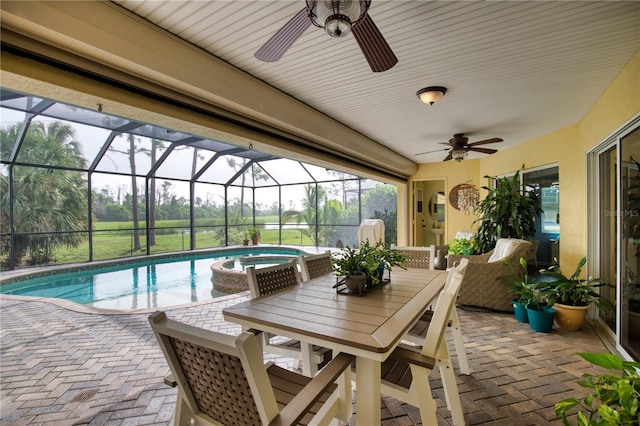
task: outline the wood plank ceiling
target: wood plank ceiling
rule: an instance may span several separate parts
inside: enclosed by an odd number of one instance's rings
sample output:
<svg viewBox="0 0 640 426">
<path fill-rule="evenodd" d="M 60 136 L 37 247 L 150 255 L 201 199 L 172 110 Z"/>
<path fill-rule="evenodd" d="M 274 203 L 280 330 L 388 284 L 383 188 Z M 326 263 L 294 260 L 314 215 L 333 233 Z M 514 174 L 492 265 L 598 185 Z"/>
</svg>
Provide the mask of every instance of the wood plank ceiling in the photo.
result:
<svg viewBox="0 0 640 426">
<path fill-rule="evenodd" d="M 395 67 L 383 73 L 372 73 L 352 36 L 334 40 L 315 27 L 310 27 L 278 63 L 263 63 L 252 56 L 262 44 L 304 6 L 304 1 L 159 1 L 117 0 L 121 6 L 315 108 L 417 163 L 442 161 L 447 152 L 416 155 L 422 152 L 447 148 L 437 143 L 447 141 L 455 133 L 465 133 L 472 141 L 496 137 L 503 138 L 505 142 L 487 147 L 502 149 L 578 122 L 603 92 L 640 46 L 640 1 L 393 1 L 373 0 L 369 13 L 399 59 Z M 446 86 L 449 91 L 441 101 L 432 106 L 422 104 L 415 95 L 416 91 L 430 85 Z M 483 154 L 472 154 L 468 158 L 480 158 Z"/>
</svg>

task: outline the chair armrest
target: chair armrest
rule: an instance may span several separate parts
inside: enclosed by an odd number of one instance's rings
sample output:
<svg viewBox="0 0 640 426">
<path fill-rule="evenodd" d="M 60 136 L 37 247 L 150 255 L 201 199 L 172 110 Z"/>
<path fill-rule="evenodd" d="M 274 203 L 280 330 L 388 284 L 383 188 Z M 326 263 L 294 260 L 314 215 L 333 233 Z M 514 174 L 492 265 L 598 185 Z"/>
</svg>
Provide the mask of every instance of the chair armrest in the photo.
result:
<svg viewBox="0 0 640 426">
<path fill-rule="evenodd" d="M 448 261 L 447 264 L 448 268 L 456 267 L 462 258 L 465 258 L 469 260 L 469 263 L 487 263 L 493 252 L 493 249 L 492 251 L 479 255 L 460 255 L 448 254 L 447 257 Z"/>
<path fill-rule="evenodd" d="M 343 353 L 339 353 L 287 404 L 273 420 L 269 425 L 276 426 L 293 425 L 298 423 L 308 411 L 319 399 L 322 395 L 340 376 L 344 371 L 350 367 L 356 357 Z"/>
<path fill-rule="evenodd" d="M 411 364 L 430 369 L 434 368 L 436 360 L 434 358 L 427 356 L 421 354 L 420 349 L 409 345 L 401 344 L 393 351 L 389 358 L 407 362 Z"/>
</svg>

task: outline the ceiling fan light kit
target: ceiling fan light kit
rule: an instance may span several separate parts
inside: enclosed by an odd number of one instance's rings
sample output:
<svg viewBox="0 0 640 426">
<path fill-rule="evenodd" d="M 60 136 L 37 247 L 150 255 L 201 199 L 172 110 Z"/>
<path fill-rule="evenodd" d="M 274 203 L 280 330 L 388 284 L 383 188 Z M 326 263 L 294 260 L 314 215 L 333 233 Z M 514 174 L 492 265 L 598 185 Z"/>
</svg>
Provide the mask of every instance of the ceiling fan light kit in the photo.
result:
<svg viewBox="0 0 640 426">
<path fill-rule="evenodd" d="M 451 157 L 457 162 L 459 162 L 463 160 L 467 157 L 468 153 L 468 151 L 462 148 L 455 148 L 451 150 Z"/>
<path fill-rule="evenodd" d="M 443 97 L 447 91 L 446 87 L 438 86 L 431 86 L 419 90 L 416 94 L 421 101 L 426 104 L 432 105 Z"/>
<path fill-rule="evenodd" d="M 295 15 L 262 46 L 254 55 L 259 60 L 265 62 L 275 62 L 281 59 L 287 51 L 311 25 L 324 29 L 330 37 L 341 38 L 352 33 L 372 71 L 377 72 L 383 72 L 393 67 L 399 61 L 368 13 L 371 0 L 306 0 L 306 6 Z"/>
<path fill-rule="evenodd" d="M 306 0 L 307 8 L 312 24 L 317 27 L 324 28 L 328 35 L 335 38 L 340 38 L 345 36 L 351 32 L 352 27 L 360 23 L 364 18 L 370 6 L 370 1 L 328 1 Z"/>
<path fill-rule="evenodd" d="M 485 154 L 492 154 L 498 152 L 495 149 L 481 148 L 477 146 L 501 142 L 504 140 L 500 138 L 492 138 L 475 142 L 469 143 L 468 138 L 462 133 L 457 133 L 447 142 L 441 142 L 441 144 L 448 145 L 450 146 L 449 150 L 449 154 L 445 157 L 443 161 L 448 161 L 453 159 L 457 162 L 464 160 L 467 156 L 469 151 L 479 152 Z M 438 150 L 423 152 L 415 155 L 429 154 L 427 153 L 442 151 L 448 149 L 438 149 Z"/>
</svg>

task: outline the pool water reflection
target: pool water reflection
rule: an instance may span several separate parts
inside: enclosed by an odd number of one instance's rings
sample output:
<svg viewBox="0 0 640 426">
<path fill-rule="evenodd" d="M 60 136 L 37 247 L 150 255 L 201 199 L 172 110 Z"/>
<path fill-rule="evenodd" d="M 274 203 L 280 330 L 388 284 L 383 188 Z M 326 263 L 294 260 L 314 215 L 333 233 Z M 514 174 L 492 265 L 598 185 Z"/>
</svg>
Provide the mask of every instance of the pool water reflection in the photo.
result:
<svg viewBox="0 0 640 426">
<path fill-rule="evenodd" d="M 211 280 L 212 275 L 211 266 L 217 261 L 225 259 L 233 259 L 237 262 L 242 256 L 263 254 L 266 252 L 253 250 L 239 250 L 222 256 L 211 254 L 202 256 L 184 257 L 179 260 L 166 259 L 159 261 L 121 265 L 64 273 L 25 280 L 10 284 L 5 284 L 0 287 L 0 293 L 26 296 L 60 298 L 84 305 L 100 308 L 117 309 L 143 309 L 164 307 L 205 301 L 229 294 L 214 289 Z M 285 250 L 270 250 L 269 252 L 284 255 L 288 254 L 294 256 L 304 252 L 294 249 Z"/>
</svg>

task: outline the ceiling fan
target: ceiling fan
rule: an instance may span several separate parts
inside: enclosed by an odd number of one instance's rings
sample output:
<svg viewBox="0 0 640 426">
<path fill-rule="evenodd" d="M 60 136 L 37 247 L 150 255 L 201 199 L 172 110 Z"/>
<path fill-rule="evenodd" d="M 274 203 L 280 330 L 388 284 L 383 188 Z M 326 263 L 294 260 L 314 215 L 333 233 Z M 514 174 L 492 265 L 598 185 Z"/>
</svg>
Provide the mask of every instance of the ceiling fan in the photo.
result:
<svg viewBox="0 0 640 426">
<path fill-rule="evenodd" d="M 341 38 L 352 32 L 364 56 L 373 72 L 383 72 L 393 67 L 398 61 L 390 47 L 369 15 L 368 10 L 370 6 L 371 0 L 306 0 L 306 6 L 294 16 L 263 45 L 254 55 L 258 60 L 266 62 L 274 62 L 279 60 L 286 52 L 311 25 L 325 29 L 328 35 L 335 38 Z"/>
<path fill-rule="evenodd" d="M 468 137 L 465 137 L 463 133 L 453 134 L 453 138 L 449 139 L 449 142 L 442 142 L 441 144 L 450 145 L 451 148 L 447 148 L 431 151 L 419 153 L 415 155 L 420 155 L 434 152 L 450 150 L 449 154 L 445 157 L 443 161 L 447 161 L 453 159 L 458 162 L 462 161 L 467 155 L 469 151 L 473 151 L 488 154 L 492 154 L 498 151 L 494 149 L 482 148 L 478 148 L 475 146 L 501 142 L 503 141 L 503 139 L 497 138 L 492 138 L 476 142 L 468 143 Z"/>
</svg>

